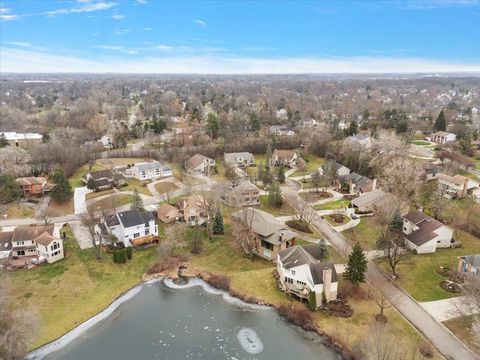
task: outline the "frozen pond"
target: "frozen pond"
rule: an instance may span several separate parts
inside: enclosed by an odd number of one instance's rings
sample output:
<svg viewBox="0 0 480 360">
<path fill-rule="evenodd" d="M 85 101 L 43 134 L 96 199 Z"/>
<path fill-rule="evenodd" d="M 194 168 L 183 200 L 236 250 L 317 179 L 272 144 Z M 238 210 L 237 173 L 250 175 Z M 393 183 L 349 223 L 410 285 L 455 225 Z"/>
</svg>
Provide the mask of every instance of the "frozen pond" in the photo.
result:
<svg viewBox="0 0 480 360">
<path fill-rule="evenodd" d="M 275 359 L 329 360 L 340 359 L 339 355 L 322 345 L 314 335 L 302 331 L 287 324 L 271 309 L 259 306 L 249 306 L 221 292 L 211 288 L 199 280 L 193 280 L 187 286 L 178 286 L 167 280 L 144 285 L 140 291 L 136 291 L 110 315 L 61 348 L 48 354 L 37 352 L 38 358 L 49 359 L 83 360 L 106 359 L 126 360 L 159 359 L 165 360 L 188 359 L 230 359 Z"/>
</svg>

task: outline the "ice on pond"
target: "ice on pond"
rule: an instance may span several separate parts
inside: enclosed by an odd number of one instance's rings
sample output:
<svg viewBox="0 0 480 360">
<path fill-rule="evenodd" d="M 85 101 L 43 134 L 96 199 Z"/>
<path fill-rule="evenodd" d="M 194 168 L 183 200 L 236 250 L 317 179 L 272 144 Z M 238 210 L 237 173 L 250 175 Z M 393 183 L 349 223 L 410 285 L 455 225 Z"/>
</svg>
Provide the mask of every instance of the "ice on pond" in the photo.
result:
<svg viewBox="0 0 480 360">
<path fill-rule="evenodd" d="M 238 331 L 237 338 L 240 344 L 245 351 L 251 354 L 260 354 L 263 350 L 263 344 L 255 331 L 251 328 L 243 328 Z"/>
</svg>

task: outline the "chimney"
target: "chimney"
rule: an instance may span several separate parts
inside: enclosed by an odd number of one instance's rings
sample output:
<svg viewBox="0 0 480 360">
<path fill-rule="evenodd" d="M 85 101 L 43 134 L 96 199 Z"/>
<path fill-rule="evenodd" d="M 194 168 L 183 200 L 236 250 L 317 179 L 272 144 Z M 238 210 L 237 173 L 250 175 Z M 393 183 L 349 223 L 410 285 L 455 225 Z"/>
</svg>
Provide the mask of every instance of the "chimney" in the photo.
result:
<svg viewBox="0 0 480 360">
<path fill-rule="evenodd" d="M 332 275 L 332 271 L 329 267 L 325 266 L 323 270 L 323 290 L 325 294 L 325 297 L 328 303 L 331 299 L 331 289 Z"/>
<path fill-rule="evenodd" d="M 377 179 L 375 179 L 377 178 L 373 179 L 372 184 L 372 191 L 376 190 L 377 184 Z"/>
</svg>

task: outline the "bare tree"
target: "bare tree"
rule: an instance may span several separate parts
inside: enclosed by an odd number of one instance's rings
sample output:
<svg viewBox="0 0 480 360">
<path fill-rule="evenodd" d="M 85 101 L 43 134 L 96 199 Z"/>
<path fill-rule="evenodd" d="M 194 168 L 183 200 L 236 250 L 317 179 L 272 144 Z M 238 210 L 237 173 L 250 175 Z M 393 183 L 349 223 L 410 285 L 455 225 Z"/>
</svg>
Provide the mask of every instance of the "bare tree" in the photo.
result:
<svg viewBox="0 0 480 360">
<path fill-rule="evenodd" d="M 87 230 L 91 238 L 92 246 L 94 249 L 95 256 L 97 260 L 102 259 L 101 252 L 101 244 L 103 239 L 103 235 L 96 231 L 96 226 L 100 223 L 102 216 L 106 216 L 106 213 L 101 211 L 100 209 L 96 209 L 93 204 L 87 207 L 86 212 L 80 216 L 81 223 Z"/>
<path fill-rule="evenodd" d="M 213 241 L 213 226 L 215 217 L 218 211 L 219 205 L 219 199 L 217 193 L 211 190 L 206 191 L 202 191 L 203 209 L 205 213 L 207 233 L 209 241 Z"/>
<path fill-rule="evenodd" d="M 408 258 L 410 254 L 408 250 L 401 245 L 402 239 L 399 237 L 388 237 L 382 241 L 383 251 L 385 260 L 389 266 L 395 279 L 398 276 L 396 271 L 398 264 L 404 261 Z"/>
<path fill-rule="evenodd" d="M 293 215 L 293 219 L 301 223 L 310 225 L 315 217 L 316 213 L 312 207 L 305 201 L 301 201 L 299 202 L 298 203 L 297 212 Z"/>
<path fill-rule="evenodd" d="M 255 251 L 256 239 L 256 234 L 252 231 L 252 226 L 255 215 L 254 208 L 244 208 L 242 211 L 242 219 L 235 219 L 233 222 L 233 235 L 235 239 L 240 245 L 249 257 L 253 257 Z"/>
<path fill-rule="evenodd" d="M 239 183 L 240 179 L 236 172 L 236 168 L 232 166 L 227 166 L 225 169 L 225 177 L 231 182 L 233 187 L 237 186 Z"/>
</svg>

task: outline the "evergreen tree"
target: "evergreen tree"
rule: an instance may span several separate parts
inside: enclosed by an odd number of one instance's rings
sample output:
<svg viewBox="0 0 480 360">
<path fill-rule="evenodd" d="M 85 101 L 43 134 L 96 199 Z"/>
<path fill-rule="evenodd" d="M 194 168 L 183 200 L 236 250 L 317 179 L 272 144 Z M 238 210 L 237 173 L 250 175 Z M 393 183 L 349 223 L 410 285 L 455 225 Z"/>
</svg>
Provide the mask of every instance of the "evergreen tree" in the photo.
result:
<svg viewBox="0 0 480 360">
<path fill-rule="evenodd" d="M 135 188 L 133 196 L 133 200 L 131 205 L 131 209 L 134 210 L 134 209 L 137 210 L 144 211 L 143 205 L 143 201 L 139 194 L 137 189 Z"/>
<path fill-rule="evenodd" d="M 346 135 L 348 136 L 352 136 L 357 134 L 358 132 L 358 126 L 356 122 L 355 121 L 351 121 L 349 126 L 350 127 L 344 130 Z"/>
<path fill-rule="evenodd" d="M 310 291 L 312 292 L 309 292 L 309 299 L 308 304 L 309 308 L 311 311 L 315 311 L 317 306 L 316 301 L 316 293 L 314 291 Z"/>
<path fill-rule="evenodd" d="M 214 113 L 209 113 L 207 119 L 208 124 L 213 138 L 217 138 L 219 133 L 220 128 L 220 124 L 217 115 Z"/>
<path fill-rule="evenodd" d="M 191 252 L 194 254 L 198 254 L 202 251 L 203 247 L 203 235 L 200 231 L 196 230 L 194 234 L 193 239 L 191 245 Z"/>
<path fill-rule="evenodd" d="M 328 257 L 328 245 L 325 239 L 321 239 L 319 243 L 319 248 L 318 246 L 320 260 L 326 260 Z"/>
<path fill-rule="evenodd" d="M 265 174 L 265 168 L 262 162 L 260 162 L 257 167 L 257 177 L 259 180 L 263 182 Z"/>
<path fill-rule="evenodd" d="M 2 132 L 0 135 L 0 148 L 3 148 L 9 145 L 8 141 L 7 141 L 5 136 Z"/>
<path fill-rule="evenodd" d="M 267 166 L 271 166 L 275 164 L 272 164 L 272 151 L 271 146 L 272 145 L 268 144 L 266 150 L 266 164 Z"/>
<path fill-rule="evenodd" d="M 286 179 L 285 174 L 285 169 L 283 165 L 280 165 L 277 170 L 277 179 L 279 183 L 284 184 Z"/>
<path fill-rule="evenodd" d="M 55 200 L 59 202 L 64 202 L 73 197 L 73 191 L 71 186 L 63 171 L 64 170 L 59 169 L 54 172 L 53 179 L 55 185 L 50 193 L 50 197 Z"/>
<path fill-rule="evenodd" d="M 17 183 L 15 182 L 15 178 L 10 175 L 6 174 L 4 175 L 0 175 L 0 203 L 7 203 L 16 199 L 21 196 L 21 190 Z"/>
<path fill-rule="evenodd" d="M 445 116 L 443 110 L 441 110 L 435 122 L 433 127 L 434 131 L 446 131 L 446 123 Z"/>
<path fill-rule="evenodd" d="M 273 182 L 269 188 L 268 191 L 268 203 L 272 206 L 280 207 L 283 203 L 283 198 L 282 200 L 280 188 L 277 182 Z"/>
<path fill-rule="evenodd" d="M 91 190 L 95 190 L 96 186 L 95 179 L 94 181 L 93 177 L 90 177 L 87 182 L 87 188 Z"/>
<path fill-rule="evenodd" d="M 313 186 L 316 190 L 318 192 L 319 187 L 320 188 L 322 182 L 322 178 L 318 170 L 313 173 L 312 173 L 311 177 L 311 181 Z"/>
<path fill-rule="evenodd" d="M 260 119 L 257 114 L 253 113 L 252 113 L 250 117 L 250 128 L 252 132 L 257 132 L 259 131 L 261 127 L 261 123 Z"/>
<path fill-rule="evenodd" d="M 217 212 L 214 220 L 213 229 L 213 234 L 216 235 L 223 235 L 224 233 L 224 227 L 223 216 L 221 212 L 220 207 Z"/>
<path fill-rule="evenodd" d="M 351 253 L 349 255 L 346 270 L 344 274 L 344 278 L 348 280 L 356 286 L 365 281 L 365 273 L 367 269 L 367 259 L 363 253 L 363 249 L 357 242 L 353 248 Z"/>
</svg>

